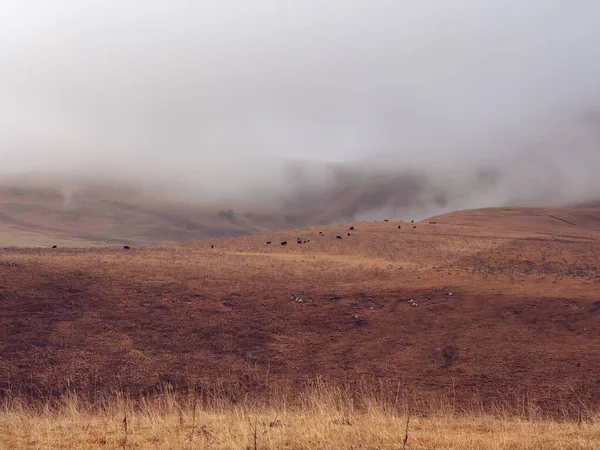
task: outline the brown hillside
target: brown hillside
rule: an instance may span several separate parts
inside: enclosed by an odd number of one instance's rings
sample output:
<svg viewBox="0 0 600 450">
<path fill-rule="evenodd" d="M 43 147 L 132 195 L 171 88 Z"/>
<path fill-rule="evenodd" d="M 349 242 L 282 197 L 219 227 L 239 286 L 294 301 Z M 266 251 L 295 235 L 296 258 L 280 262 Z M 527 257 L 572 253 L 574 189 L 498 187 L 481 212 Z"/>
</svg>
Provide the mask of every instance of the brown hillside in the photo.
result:
<svg viewBox="0 0 600 450">
<path fill-rule="evenodd" d="M 600 317 L 600 231 L 588 215 L 598 212 L 563 210 L 480 210 L 437 217 L 437 224 L 386 222 L 352 224 L 356 229 L 347 235 L 349 225 L 300 229 L 256 236 L 147 247 L 126 251 L 119 249 L 0 250 L 0 390 L 37 396 L 58 393 L 68 385 L 91 397 L 100 390 L 116 389 L 138 394 L 169 384 L 178 390 L 218 388 L 224 395 L 262 394 L 277 387 L 293 391 L 307 381 L 320 376 L 340 384 L 367 378 L 419 395 L 454 398 L 466 404 L 475 398 L 485 405 L 535 404 L 549 411 L 575 411 L 582 402 L 591 407 L 600 403 L 600 335 L 597 330 Z M 296 237 L 310 242 L 296 244 Z"/>
<path fill-rule="evenodd" d="M 18 182 L 0 184 L 0 246 L 35 247 L 56 245 L 78 247 L 118 245 L 126 243 L 144 244 L 173 241 L 192 241 L 209 238 L 254 234 L 268 230 L 293 227 L 284 217 L 258 211 L 247 212 L 240 208 L 219 207 L 193 202 L 180 201 L 123 185 L 96 184 L 88 182 L 24 181 Z"/>
<path fill-rule="evenodd" d="M 595 237 L 600 230 L 600 207 L 589 206 L 577 208 L 493 208 L 459 211 L 428 219 L 428 221 L 436 221 L 442 224 L 465 226 L 474 226 L 481 230 L 489 229 L 501 233 L 517 233 L 517 235 L 549 235 L 558 237 L 563 236 Z"/>
</svg>

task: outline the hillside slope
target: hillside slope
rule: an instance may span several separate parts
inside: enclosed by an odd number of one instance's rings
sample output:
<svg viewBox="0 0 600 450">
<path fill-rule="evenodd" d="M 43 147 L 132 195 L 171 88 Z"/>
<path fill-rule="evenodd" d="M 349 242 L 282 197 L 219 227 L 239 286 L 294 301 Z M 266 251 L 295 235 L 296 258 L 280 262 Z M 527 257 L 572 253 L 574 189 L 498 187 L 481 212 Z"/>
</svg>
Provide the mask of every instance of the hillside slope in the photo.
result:
<svg viewBox="0 0 600 450">
<path fill-rule="evenodd" d="M 575 413 L 580 397 L 591 407 L 600 403 L 600 336 L 596 331 L 600 306 L 600 231 L 585 228 L 585 233 L 568 238 L 572 225 L 556 219 L 538 235 L 539 217 L 520 214 L 517 226 L 533 225 L 522 233 L 497 229 L 488 224 L 514 220 L 496 209 L 485 223 L 486 211 L 470 212 L 471 225 L 462 225 L 451 214 L 434 225 L 423 223 L 376 222 L 299 229 L 254 236 L 155 246 L 129 251 L 116 249 L 0 250 L 0 390 L 36 396 L 61 392 L 67 385 L 90 397 L 107 390 L 122 389 L 136 396 L 169 385 L 179 391 L 216 389 L 225 396 L 267 395 L 274 390 L 293 392 L 318 376 L 337 384 L 375 382 L 420 398 L 454 398 L 458 403 L 515 406 L 524 400 L 550 413 Z M 586 389 L 580 393 L 582 375 Z"/>
<path fill-rule="evenodd" d="M 84 183 L 61 184 L 60 183 L 0 184 L 0 246 L 49 246 L 55 244 L 74 246 L 102 246 L 128 243 L 139 244 L 173 241 L 190 241 L 207 238 L 245 235 L 273 229 L 291 227 L 284 217 L 279 217 L 259 211 L 247 212 L 238 209 L 224 208 L 198 203 L 178 201 L 125 186 L 112 187 L 108 185 Z"/>
<path fill-rule="evenodd" d="M 600 207 L 595 206 L 572 208 L 490 208 L 460 211 L 430 218 L 428 221 L 434 221 L 445 224 L 477 227 L 481 229 L 492 229 L 498 232 L 512 232 L 535 235 L 543 234 L 558 236 L 562 235 L 581 236 L 596 236 L 600 229 Z"/>
</svg>

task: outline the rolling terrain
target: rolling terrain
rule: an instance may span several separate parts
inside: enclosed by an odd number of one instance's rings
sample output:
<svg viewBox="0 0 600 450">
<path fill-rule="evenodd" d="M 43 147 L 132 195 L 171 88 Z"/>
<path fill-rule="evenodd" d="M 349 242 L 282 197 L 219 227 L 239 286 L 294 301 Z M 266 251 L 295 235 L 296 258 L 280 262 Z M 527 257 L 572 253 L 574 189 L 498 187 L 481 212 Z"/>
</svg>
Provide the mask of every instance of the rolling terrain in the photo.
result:
<svg viewBox="0 0 600 450">
<path fill-rule="evenodd" d="M 232 400 L 286 392 L 292 397 L 319 378 L 337 386 L 376 386 L 380 396 L 401 392 L 414 399 L 415 405 L 446 398 L 466 408 L 475 403 L 484 407 L 535 408 L 550 414 L 574 416 L 584 407 L 594 411 L 600 401 L 600 296 L 600 208 L 565 209 L 490 209 L 458 212 L 417 223 L 379 221 L 296 229 L 256 235 L 131 248 L 6 248 L 0 251 L 0 392 L 45 399 L 72 390 L 92 400 L 98 393 L 120 391 L 136 396 L 169 387 L 178 392 L 217 392 Z"/>
<path fill-rule="evenodd" d="M 235 206 L 219 207 L 197 201 L 185 201 L 161 196 L 138 187 L 128 186 L 120 183 L 114 187 L 108 183 L 76 182 L 60 182 L 42 179 L 38 181 L 3 182 L 0 186 L 0 247 L 45 247 L 56 245 L 72 247 L 115 246 L 126 244 L 146 244 L 173 241 L 192 241 L 208 238 L 254 234 L 269 230 L 293 227 L 282 213 L 278 215 L 259 211 L 247 212 Z"/>
</svg>

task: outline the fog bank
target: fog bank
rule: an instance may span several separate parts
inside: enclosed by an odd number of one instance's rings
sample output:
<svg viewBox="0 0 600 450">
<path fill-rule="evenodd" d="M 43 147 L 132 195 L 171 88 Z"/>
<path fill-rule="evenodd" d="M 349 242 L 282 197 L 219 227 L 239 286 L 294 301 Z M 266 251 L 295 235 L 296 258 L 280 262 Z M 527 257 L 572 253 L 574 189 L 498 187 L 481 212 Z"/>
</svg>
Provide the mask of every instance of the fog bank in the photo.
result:
<svg viewBox="0 0 600 450">
<path fill-rule="evenodd" d="M 0 178 L 24 174 L 137 186 L 151 194 L 191 201 L 280 208 L 292 215 L 323 220 L 367 219 L 382 215 L 423 217 L 454 209 L 478 206 L 571 204 L 600 198 L 600 182 L 593 169 L 600 166 L 600 53 L 600 4 L 589 0 L 566 2 L 499 0 L 481 2 L 472 0 L 416 2 L 386 1 L 233 1 L 88 1 L 61 0 L 49 4 L 32 0 L 7 3 L 0 19 Z"/>
</svg>

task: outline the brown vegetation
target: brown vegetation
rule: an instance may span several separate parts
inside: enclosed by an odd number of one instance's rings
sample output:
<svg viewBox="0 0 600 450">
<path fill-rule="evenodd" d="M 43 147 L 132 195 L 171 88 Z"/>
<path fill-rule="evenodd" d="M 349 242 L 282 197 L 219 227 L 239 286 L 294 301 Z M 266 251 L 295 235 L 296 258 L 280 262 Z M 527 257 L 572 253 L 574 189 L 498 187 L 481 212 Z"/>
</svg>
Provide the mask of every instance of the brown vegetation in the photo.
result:
<svg viewBox="0 0 600 450">
<path fill-rule="evenodd" d="M 535 450 L 572 449 L 596 449 L 600 444 L 600 427 L 596 416 L 580 424 L 573 421 L 555 421 L 531 411 L 517 415 L 500 410 L 487 414 L 474 405 L 468 414 L 453 409 L 451 404 L 438 404 L 423 415 L 412 414 L 405 398 L 399 397 L 391 404 L 364 393 L 357 404 L 355 395 L 317 383 L 311 388 L 298 394 L 296 407 L 287 405 L 284 396 L 269 404 L 246 401 L 233 403 L 218 397 L 199 399 L 192 395 L 182 397 L 168 391 L 136 401 L 122 396 L 99 399 L 92 405 L 72 394 L 64 396 L 57 404 L 11 401 L 0 412 L 0 448 L 71 449 L 137 448 L 152 449 L 310 449 L 314 448 L 341 449 L 427 449 L 434 448 L 464 450 L 531 449 Z"/>
<path fill-rule="evenodd" d="M 338 227 L 329 227 L 320 239 L 315 229 L 302 229 L 268 235 L 134 249 L 126 253 L 121 249 L 10 249 L 0 252 L 1 389 L 28 395 L 55 395 L 69 387 L 90 398 L 98 391 L 119 389 L 130 394 L 149 393 L 167 384 L 178 390 L 217 388 L 234 398 L 251 394 L 263 395 L 274 383 L 291 389 L 319 376 L 345 384 L 370 379 L 434 396 L 451 395 L 470 403 L 475 396 L 488 405 L 520 402 L 524 398 L 547 410 L 575 408 L 580 377 L 586 377 L 585 405 L 594 405 L 600 397 L 598 379 L 600 339 L 594 329 L 598 320 L 597 289 L 600 283 L 599 245 L 594 230 L 557 222 L 555 226 L 525 232 L 508 228 L 489 234 L 489 227 L 456 225 L 439 218 L 436 225 L 423 224 L 416 230 L 399 231 L 394 223 L 362 223 L 349 240 L 335 240 Z M 298 238 L 312 240 L 301 246 L 266 246 L 264 242 Z"/>
<path fill-rule="evenodd" d="M 392 408 L 397 419 L 369 416 L 363 398 L 372 398 L 384 409 L 399 398 L 416 416 L 428 415 L 440 403 L 464 414 L 501 414 L 517 417 L 552 417 L 585 423 L 596 415 L 600 398 L 600 335 L 596 332 L 600 310 L 600 229 L 594 224 L 598 209 L 550 211 L 534 210 L 473 212 L 437 217 L 434 224 L 420 223 L 417 229 L 397 229 L 397 222 L 360 223 L 349 239 L 335 239 L 348 225 L 300 229 L 264 235 L 137 248 L 39 249 L 5 249 L 0 252 L 0 390 L 4 402 L 55 402 L 70 394 L 92 408 L 108 395 L 126 396 L 134 402 L 165 390 L 201 401 L 217 396 L 233 406 L 256 402 L 261 421 L 284 402 L 296 422 L 305 394 L 320 379 L 332 389 L 342 389 L 355 406 L 359 421 L 382 420 L 394 429 L 392 440 L 373 445 L 384 447 L 401 436 L 404 409 Z M 539 426 L 506 419 L 505 430 Z M 301 246 L 264 245 L 298 238 L 308 241 Z M 170 428 L 175 416 L 164 413 L 156 426 Z M 205 425 L 221 420 L 207 413 Z M 285 442 L 273 440 L 271 449 Z M 430 440 L 428 445 L 444 445 Z"/>
</svg>

